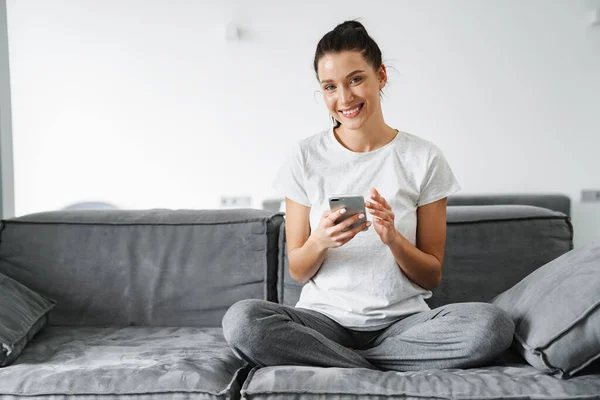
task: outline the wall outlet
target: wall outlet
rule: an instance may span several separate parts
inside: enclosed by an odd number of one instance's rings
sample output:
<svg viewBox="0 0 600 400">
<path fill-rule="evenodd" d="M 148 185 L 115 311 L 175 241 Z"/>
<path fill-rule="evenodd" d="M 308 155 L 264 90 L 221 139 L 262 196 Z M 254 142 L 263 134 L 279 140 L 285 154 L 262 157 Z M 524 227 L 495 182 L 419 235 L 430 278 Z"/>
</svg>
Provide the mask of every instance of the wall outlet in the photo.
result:
<svg viewBox="0 0 600 400">
<path fill-rule="evenodd" d="M 581 195 L 581 201 L 584 202 L 600 202 L 600 190 L 582 190 Z"/>
<path fill-rule="evenodd" d="M 220 203 L 221 207 L 228 208 L 251 208 L 251 196 L 222 196 Z"/>
</svg>

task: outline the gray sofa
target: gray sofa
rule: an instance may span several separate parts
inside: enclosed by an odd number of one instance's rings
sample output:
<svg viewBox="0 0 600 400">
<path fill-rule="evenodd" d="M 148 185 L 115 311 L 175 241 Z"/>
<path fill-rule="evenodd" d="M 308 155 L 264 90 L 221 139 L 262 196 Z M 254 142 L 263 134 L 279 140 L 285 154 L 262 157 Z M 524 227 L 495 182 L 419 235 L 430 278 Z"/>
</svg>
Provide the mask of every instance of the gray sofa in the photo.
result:
<svg viewBox="0 0 600 400">
<path fill-rule="evenodd" d="M 0 272 L 55 302 L 45 327 L 30 340 L 14 363 L 0 369 L 0 399 L 317 399 L 357 398 L 438 399 L 600 399 L 600 367 L 596 361 L 569 379 L 559 379 L 536 370 L 511 348 L 492 364 L 480 368 L 407 372 L 289 366 L 254 368 L 236 358 L 222 336 L 221 320 L 229 306 L 242 299 L 257 298 L 294 305 L 302 287 L 288 275 L 283 214 L 259 210 L 155 210 L 141 211 L 103 210 L 91 211 L 58 211 L 33 214 L 2 221 L 0 236 Z M 449 205 L 444 280 L 429 301 L 431 307 L 453 302 L 488 301 L 546 263 L 573 249 L 573 231 L 568 215 L 551 209 L 524 205 Z"/>
</svg>

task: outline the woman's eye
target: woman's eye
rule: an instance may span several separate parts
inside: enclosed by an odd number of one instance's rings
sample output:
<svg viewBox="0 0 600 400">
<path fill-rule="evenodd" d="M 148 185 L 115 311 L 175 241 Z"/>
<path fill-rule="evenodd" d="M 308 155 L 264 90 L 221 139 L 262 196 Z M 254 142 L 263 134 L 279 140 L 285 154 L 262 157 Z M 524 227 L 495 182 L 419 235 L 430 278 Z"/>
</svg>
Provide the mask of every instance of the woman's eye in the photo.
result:
<svg viewBox="0 0 600 400">
<path fill-rule="evenodd" d="M 328 91 L 333 89 L 335 87 L 332 85 L 328 85 L 324 87 L 324 90 Z"/>
<path fill-rule="evenodd" d="M 363 79 L 360 77 L 355 77 L 350 81 L 353 83 L 359 82 Z"/>
</svg>

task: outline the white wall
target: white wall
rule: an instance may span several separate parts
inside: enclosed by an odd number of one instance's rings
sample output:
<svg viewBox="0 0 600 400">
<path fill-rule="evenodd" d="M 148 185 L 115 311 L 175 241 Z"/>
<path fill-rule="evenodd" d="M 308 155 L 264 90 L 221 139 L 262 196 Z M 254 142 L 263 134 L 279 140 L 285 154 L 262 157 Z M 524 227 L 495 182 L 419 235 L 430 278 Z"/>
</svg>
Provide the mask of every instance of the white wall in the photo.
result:
<svg viewBox="0 0 600 400">
<path fill-rule="evenodd" d="M 600 7 L 600 0 L 548 0 L 358 1 L 354 0 L 289 2 L 258 0 L 200 1 L 121 0 L 64 2 L 40 0 L 7 0 L 12 95 L 16 215 L 61 208 L 78 201 L 107 201 L 121 208 L 218 208 L 220 195 L 250 195 L 257 209 L 264 198 L 277 197 L 269 186 L 290 145 L 328 126 L 329 122 L 312 68 L 315 46 L 322 35 L 344 20 L 359 17 L 384 51 L 384 61 L 393 67 L 383 109 L 388 124 L 432 141 L 443 149 L 463 188 L 462 193 L 565 193 L 572 198 L 576 245 L 600 238 L 600 205 L 579 203 L 581 188 L 600 188 L 600 119 L 600 26 L 591 27 L 588 20 L 591 10 Z M 244 29 L 242 41 L 226 41 L 225 25 L 236 22 Z"/>
<path fill-rule="evenodd" d="M 12 140 L 11 105 L 8 50 L 6 8 L 6 0 L 0 0 L 0 217 L 5 218 L 11 217 L 15 214 L 14 203 L 14 184 Z"/>
</svg>

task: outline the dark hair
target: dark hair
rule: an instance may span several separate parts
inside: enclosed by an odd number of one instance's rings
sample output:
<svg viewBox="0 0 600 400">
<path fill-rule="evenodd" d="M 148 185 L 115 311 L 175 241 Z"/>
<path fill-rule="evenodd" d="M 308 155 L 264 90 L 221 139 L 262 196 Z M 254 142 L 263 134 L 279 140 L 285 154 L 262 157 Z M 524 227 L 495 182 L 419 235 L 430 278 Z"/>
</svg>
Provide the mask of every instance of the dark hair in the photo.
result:
<svg viewBox="0 0 600 400">
<path fill-rule="evenodd" d="M 358 21 L 353 20 L 346 21 L 338 25 L 331 31 L 325 34 L 320 40 L 316 49 L 313 66 L 318 80 L 318 63 L 321 58 L 329 53 L 338 53 L 344 51 L 357 51 L 361 53 L 366 61 L 377 71 L 382 63 L 382 54 L 380 48 L 367 32 L 364 26 Z M 332 117 L 335 123 L 335 127 L 341 126 L 341 123 Z"/>
</svg>

